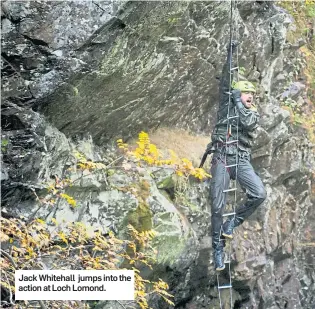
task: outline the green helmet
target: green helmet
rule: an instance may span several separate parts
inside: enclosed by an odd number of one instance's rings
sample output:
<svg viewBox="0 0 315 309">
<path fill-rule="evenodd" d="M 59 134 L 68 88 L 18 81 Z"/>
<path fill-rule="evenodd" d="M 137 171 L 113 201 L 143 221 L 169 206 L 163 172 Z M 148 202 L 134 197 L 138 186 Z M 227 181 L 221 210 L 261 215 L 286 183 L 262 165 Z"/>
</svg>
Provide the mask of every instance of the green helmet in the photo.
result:
<svg viewBox="0 0 315 309">
<path fill-rule="evenodd" d="M 256 93 L 256 91 L 255 87 L 251 82 L 245 81 L 240 81 L 236 83 L 235 84 L 233 88 L 235 89 L 239 89 L 242 92 L 251 92 Z"/>
</svg>

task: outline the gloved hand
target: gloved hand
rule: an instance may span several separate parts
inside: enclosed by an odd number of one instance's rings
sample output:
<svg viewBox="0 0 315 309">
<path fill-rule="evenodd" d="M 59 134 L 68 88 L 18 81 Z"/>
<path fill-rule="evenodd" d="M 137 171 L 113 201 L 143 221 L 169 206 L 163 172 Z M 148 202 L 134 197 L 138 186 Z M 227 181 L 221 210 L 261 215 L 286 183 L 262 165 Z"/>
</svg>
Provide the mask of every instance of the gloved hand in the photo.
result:
<svg viewBox="0 0 315 309">
<path fill-rule="evenodd" d="M 240 109 L 240 108 L 244 108 L 244 107 L 241 100 L 241 91 L 238 89 L 233 89 L 232 92 L 232 96 L 234 104 Z"/>
<path fill-rule="evenodd" d="M 208 143 L 206 150 L 207 153 L 210 154 L 214 151 L 213 144 L 211 141 L 210 143 Z"/>
</svg>

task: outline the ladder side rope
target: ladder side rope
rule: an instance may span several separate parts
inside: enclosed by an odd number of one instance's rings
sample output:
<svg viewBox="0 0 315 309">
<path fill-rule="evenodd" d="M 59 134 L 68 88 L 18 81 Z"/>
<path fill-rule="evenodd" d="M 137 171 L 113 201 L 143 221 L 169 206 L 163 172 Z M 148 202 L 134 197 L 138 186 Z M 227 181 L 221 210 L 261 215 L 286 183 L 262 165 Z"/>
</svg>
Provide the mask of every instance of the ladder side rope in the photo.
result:
<svg viewBox="0 0 315 309">
<path fill-rule="evenodd" d="M 231 101 L 232 69 L 232 50 L 233 28 L 233 4 L 235 10 L 237 6 L 237 0 L 231 0 L 230 13 L 230 55 L 231 55 L 229 63 L 230 82 L 229 83 L 229 101 L 227 117 L 227 124 L 226 145 L 228 144 L 228 140 L 232 131 L 232 127 L 230 124 L 230 109 Z M 222 309 L 221 289 L 228 288 L 230 293 L 230 309 L 233 309 L 233 303 L 231 267 L 231 259 L 232 247 L 230 244 L 229 248 L 228 261 L 226 262 L 228 265 L 229 280 L 229 284 L 224 286 L 220 286 L 219 274 L 217 274 L 218 294 L 219 292 L 220 308 Z M 235 184 L 237 179 L 239 159 L 238 153 L 239 133 L 239 117 L 236 117 L 236 153 L 235 160 L 236 158 L 235 171 Z M 226 194 L 230 191 L 234 191 L 234 195 L 233 212 L 230 214 L 225 214 L 229 216 L 233 214 L 235 220 L 236 211 L 235 210 L 237 198 L 237 191 L 235 186 L 235 190 L 228 190 L 223 193 Z M 225 166 L 224 184 L 223 191 L 225 187 L 226 174 L 230 166 L 227 163 L 226 151 L 224 160 Z M 238 48 L 236 45 L 236 68 L 238 68 Z M 238 39 L 238 26 L 236 22 L 235 38 L 237 42 Z M 237 70 L 237 82 L 239 79 L 239 70 Z M 220 240 L 222 240 L 221 235 L 220 236 Z M 227 201 L 227 198 L 224 200 Z"/>
<path fill-rule="evenodd" d="M 237 117 L 236 120 L 236 154 L 235 158 L 236 162 L 235 171 L 235 189 L 237 188 L 238 169 L 239 159 L 238 151 L 239 141 L 239 117 Z M 230 308 L 233 309 L 233 298 L 232 281 L 231 266 L 232 246 L 230 242 L 228 257 L 229 255 L 229 261 L 228 265 L 229 269 L 230 293 Z M 234 212 L 233 218 L 235 221 L 236 214 L 237 192 L 237 190 L 235 190 L 234 193 L 233 214 Z M 235 17 L 235 33 L 234 33 L 236 41 L 239 42 L 237 17 L 236 19 Z M 236 67 L 239 67 L 238 54 L 238 45 L 236 48 Z M 237 0 L 234 0 L 235 12 L 237 8 Z M 237 81 L 239 81 L 239 70 L 237 70 Z M 232 84 L 232 80 L 231 82 L 230 86 Z M 236 109 L 236 105 L 234 108 Z"/>
<path fill-rule="evenodd" d="M 230 116 L 231 94 L 232 72 L 232 48 L 232 39 L 233 32 L 232 34 L 233 20 L 233 5 L 232 0 L 231 0 L 230 7 L 230 31 L 229 46 L 230 50 L 228 51 L 230 55 L 229 62 L 229 89 L 228 93 L 229 97 L 228 103 L 227 120 L 226 135 L 225 148 L 226 146 L 228 141 L 229 135 Z M 220 304 L 220 308 L 222 308 L 221 291 L 221 289 L 225 287 L 220 285 L 220 277 L 218 272 L 217 274 L 217 281 L 218 289 Z M 225 190 L 226 183 L 227 169 L 225 168 L 224 178 L 223 183 L 223 190 Z M 221 237 L 222 233 L 222 229 L 221 228 L 220 235 L 220 241 L 224 241 Z M 224 163 L 226 166 L 226 152 L 225 150 Z M 230 274 L 230 267 L 229 268 L 229 277 L 231 277 Z M 224 195 L 228 192 L 223 192 Z M 225 202 L 227 201 L 225 197 Z M 229 257 L 229 262 L 230 260 L 230 255 Z"/>
</svg>

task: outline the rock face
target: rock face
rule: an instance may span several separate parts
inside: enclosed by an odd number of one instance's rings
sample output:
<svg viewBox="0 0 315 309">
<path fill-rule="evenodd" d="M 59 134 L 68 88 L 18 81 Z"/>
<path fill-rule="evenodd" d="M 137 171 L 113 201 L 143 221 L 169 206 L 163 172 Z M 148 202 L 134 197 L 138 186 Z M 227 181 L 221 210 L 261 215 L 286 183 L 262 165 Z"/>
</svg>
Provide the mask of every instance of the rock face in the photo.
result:
<svg viewBox="0 0 315 309">
<path fill-rule="evenodd" d="M 218 95 L 217 91 L 222 62 L 225 58 L 229 27 L 229 4 L 224 2 L 219 3 L 192 3 L 186 2 L 164 3 L 137 2 L 126 4 L 110 22 L 103 27 L 82 46 L 76 56 L 88 65 L 83 73 L 74 74 L 52 95 L 40 103 L 38 107 L 58 129 L 70 136 L 88 131 L 97 143 L 103 143 L 118 135 L 132 136 L 141 129 L 152 129 L 161 125 L 174 126 L 191 129 L 195 132 L 210 132 L 215 113 L 215 103 Z M 266 4 L 255 3 L 252 9 L 247 2 L 236 13 L 236 18 L 242 38 L 240 65 L 245 68 L 246 74 L 258 82 L 267 93 L 271 92 L 272 77 L 283 71 L 283 59 L 281 55 L 286 32 L 284 25 L 287 17 Z M 255 41 L 251 39 L 254 35 L 258 35 Z M 273 40 L 278 43 L 272 45 Z"/>
<path fill-rule="evenodd" d="M 75 181 L 68 193 L 75 198 L 80 206 L 73 211 L 64 200 L 60 200 L 55 208 L 39 206 L 33 193 L 44 194 L 46 182 L 65 175 L 67 168 L 76 164 L 75 151 L 81 152 L 90 160 L 108 163 L 112 161 L 109 155 L 115 137 L 131 138 L 141 130 L 154 129 L 160 126 L 185 128 L 197 133 L 210 133 L 214 124 L 218 92 L 218 83 L 229 37 L 229 4 L 225 2 L 153 2 L 135 1 L 117 4 L 103 1 L 2 1 L 2 64 L 3 68 L 2 127 L 2 199 L 4 215 L 63 219 L 84 221 L 93 229 L 100 228 L 122 234 L 127 223 L 131 223 L 139 229 L 153 228 L 159 233 L 154 245 L 157 250 L 155 270 L 149 276 L 167 280 L 175 297 L 176 308 L 217 308 L 219 303 L 216 287 L 216 276 L 213 270 L 209 226 L 208 183 L 187 183 L 179 199 L 169 192 L 173 185 L 165 187 L 165 179 L 169 179 L 173 171 L 131 168 L 98 174 L 74 170 L 67 177 Z M 232 263 L 234 308 L 269 309 L 315 309 L 314 240 L 314 180 L 310 177 L 315 165 L 314 150 L 305 133 L 291 124 L 289 113 L 281 108 L 275 98 L 291 98 L 303 101 L 304 86 L 301 81 L 285 88 L 296 60 L 296 50 L 290 49 L 285 40 L 287 28 L 293 21 L 291 17 L 268 1 L 241 2 L 235 12 L 235 25 L 240 35 L 239 63 L 245 70 L 245 76 L 254 81 L 260 89 L 259 108 L 262 118 L 253 153 L 253 164 L 262 178 L 268 193 L 267 200 L 251 218 L 239 228 L 232 243 Z M 97 308 L 119 308 L 118 303 L 99 303 Z M 152 299 L 153 308 L 169 308 L 165 303 Z M 223 303 L 228 304 L 229 296 L 223 293 Z"/>
<path fill-rule="evenodd" d="M 75 50 L 81 46 L 94 32 L 110 18 L 114 10 L 113 3 L 104 1 L 98 2 L 80 1 L 2 1 L 2 60 L 6 77 L 3 87 L 5 93 L 4 98 L 11 97 L 17 97 L 25 103 L 41 97 L 50 92 L 66 77 L 69 72 L 73 73 L 83 63 L 75 56 Z"/>
</svg>

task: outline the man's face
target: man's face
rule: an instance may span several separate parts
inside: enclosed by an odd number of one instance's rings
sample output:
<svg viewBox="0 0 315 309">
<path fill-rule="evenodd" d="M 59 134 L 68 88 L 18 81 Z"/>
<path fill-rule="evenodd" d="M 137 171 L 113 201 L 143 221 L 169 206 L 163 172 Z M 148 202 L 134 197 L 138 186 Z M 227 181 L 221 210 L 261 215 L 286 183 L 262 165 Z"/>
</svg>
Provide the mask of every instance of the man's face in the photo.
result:
<svg viewBox="0 0 315 309">
<path fill-rule="evenodd" d="M 244 106 L 249 109 L 252 105 L 254 101 L 254 93 L 252 92 L 242 92 L 241 95 L 241 100 Z"/>
</svg>

